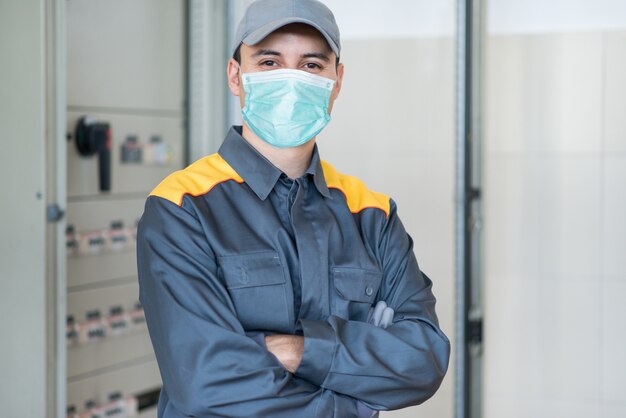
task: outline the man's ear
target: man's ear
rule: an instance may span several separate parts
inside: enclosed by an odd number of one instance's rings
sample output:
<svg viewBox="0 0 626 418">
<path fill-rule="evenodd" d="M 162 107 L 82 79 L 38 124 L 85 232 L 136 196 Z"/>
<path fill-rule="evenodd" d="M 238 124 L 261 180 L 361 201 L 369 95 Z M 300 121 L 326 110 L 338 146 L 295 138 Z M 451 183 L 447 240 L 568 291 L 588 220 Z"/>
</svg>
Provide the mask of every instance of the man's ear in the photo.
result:
<svg viewBox="0 0 626 418">
<path fill-rule="evenodd" d="M 332 95 L 333 99 L 337 98 L 340 92 L 342 87 L 342 83 L 344 72 L 344 67 L 343 63 L 339 63 L 337 66 L 337 79 L 335 85 L 334 84 Z"/>
<path fill-rule="evenodd" d="M 341 63 L 337 64 L 337 82 L 336 80 L 335 85 L 333 88 L 333 96 L 336 100 L 337 96 L 339 96 L 339 92 L 341 92 L 341 88 L 343 81 L 343 65 L 344 64 Z"/>
<path fill-rule="evenodd" d="M 235 59 L 231 58 L 228 62 L 227 68 L 227 72 L 228 86 L 232 94 L 239 97 L 241 93 L 240 88 L 240 70 L 241 72 L 240 66 Z"/>
</svg>

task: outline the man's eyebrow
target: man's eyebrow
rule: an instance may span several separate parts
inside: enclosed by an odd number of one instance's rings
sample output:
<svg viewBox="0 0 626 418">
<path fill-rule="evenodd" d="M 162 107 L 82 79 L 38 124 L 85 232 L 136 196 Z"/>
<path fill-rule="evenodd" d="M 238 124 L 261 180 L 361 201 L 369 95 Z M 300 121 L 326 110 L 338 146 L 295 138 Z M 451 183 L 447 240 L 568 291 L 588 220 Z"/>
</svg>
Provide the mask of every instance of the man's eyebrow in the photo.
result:
<svg viewBox="0 0 626 418">
<path fill-rule="evenodd" d="M 302 55 L 303 58 L 317 58 L 322 60 L 326 62 L 329 62 L 330 60 L 329 56 L 326 54 L 318 52 L 314 52 L 310 53 L 307 53 Z"/>
<path fill-rule="evenodd" d="M 277 51 L 269 49 L 262 49 L 257 51 L 251 56 L 253 57 L 257 57 L 266 55 L 281 56 L 281 53 Z"/>
</svg>

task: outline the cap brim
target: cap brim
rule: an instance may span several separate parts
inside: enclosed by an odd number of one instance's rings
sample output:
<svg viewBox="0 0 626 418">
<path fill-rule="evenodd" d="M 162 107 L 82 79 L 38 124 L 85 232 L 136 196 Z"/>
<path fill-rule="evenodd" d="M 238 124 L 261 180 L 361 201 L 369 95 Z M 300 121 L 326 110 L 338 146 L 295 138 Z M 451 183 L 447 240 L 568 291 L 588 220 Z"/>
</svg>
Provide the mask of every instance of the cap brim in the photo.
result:
<svg viewBox="0 0 626 418">
<path fill-rule="evenodd" d="M 339 57 L 339 51 L 338 47 L 326 32 L 316 23 L 307 19 L 292 17 L 279 19 L 265 25 L 245 36 L 242 41 L 245 45 L 255 45 L 260 42 L 273 32 L 280 28 L 292 23 L 301 23 L 309 25 L 315 28 L 323 35 L 333 52 Z"/>
</svg>

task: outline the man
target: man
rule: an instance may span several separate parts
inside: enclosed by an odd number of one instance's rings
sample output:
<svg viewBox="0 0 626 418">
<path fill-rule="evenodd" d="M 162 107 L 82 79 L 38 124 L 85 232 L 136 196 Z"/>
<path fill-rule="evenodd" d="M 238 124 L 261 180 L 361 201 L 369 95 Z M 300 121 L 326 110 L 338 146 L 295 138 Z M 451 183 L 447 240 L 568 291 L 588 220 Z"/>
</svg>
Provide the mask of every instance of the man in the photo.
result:
<svg viewBox="0 0 626 418">
<path fill-rule="evenodd" d="M 320 160 L 315 140 L 327 122 L 342 85 L 343 64 L 339 63 L 339 32 L 331 11 L 316 0 L 258 0 L 248 8 L 238 28 L 228 69 L 228 87 L 241 101 L 244 126 L 231 128 L 219 151 L 166 178 L 148 197 L 138 233 L 138 261 L 140 294 L 163 382 L 158 411 L 159 417 L 372 417 L 378 412 L 421 403 L 434 394 L 443 379 L 449 360 L 449 341 L 438 326 L 430 280 L 418 268 L 411 241 L 398 217 L 394 200 L 370 190 L 356 178 L 338 173 L 331 165 Z"/>
</svg>

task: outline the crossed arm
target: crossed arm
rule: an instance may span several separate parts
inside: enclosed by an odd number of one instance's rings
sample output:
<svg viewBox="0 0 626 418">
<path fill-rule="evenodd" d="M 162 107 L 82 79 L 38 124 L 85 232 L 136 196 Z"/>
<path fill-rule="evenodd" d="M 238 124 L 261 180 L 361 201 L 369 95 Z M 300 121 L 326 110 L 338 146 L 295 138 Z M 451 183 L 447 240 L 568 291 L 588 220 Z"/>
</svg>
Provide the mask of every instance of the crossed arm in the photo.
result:
<svg viewBox="0 0 626 418">
<path fill-rule="evenodd" d="M 278 334 L 264 337 L 265 346 L 269 352 L 275 356 L 283 366 L 287 370 L 291 373 L 295 373 L 301 361 L 304 347 L 304 340 L 302 336 Z M 375 308 L 371 307 L 368 322 L 369 323 L 386 329 L 393 321 L 393 317 L 394 311 L 383 301 L 379 301 Z"/>
<path fill-rule="evenodd" d="M 392 209 L 381 233 L 379 248 L 386 278 L 379 295 L 395 309 L 394 323 L 386 329 L 362 322 L 348 321 L 331 315 L 326 321 L 306 320 L 301 321 L 304 336 L 276 335 L 265 337 L 266 348 L 261 347 L 245 334 L 228 293 L 216 276 L 217 266 L 199 221 L 192 212 L 158 197 L 150 197 L 138 232 L 138 260 L 140 295 L 165 388 L 172 406 L 181 414 L 200 417 L 219 416 L 255 416 L 291 417 L 295 416 L 330 417 L 340 410 L 343 417 L 357 417 L 357 399 L 377 410 L 396 409 L 420 403 L 432 396 L 439 386 L 447 368 L 450 344 L 437 325 L 430 280 L 420 272 L 412 252 L 412 243 Z"/>
</svg>

